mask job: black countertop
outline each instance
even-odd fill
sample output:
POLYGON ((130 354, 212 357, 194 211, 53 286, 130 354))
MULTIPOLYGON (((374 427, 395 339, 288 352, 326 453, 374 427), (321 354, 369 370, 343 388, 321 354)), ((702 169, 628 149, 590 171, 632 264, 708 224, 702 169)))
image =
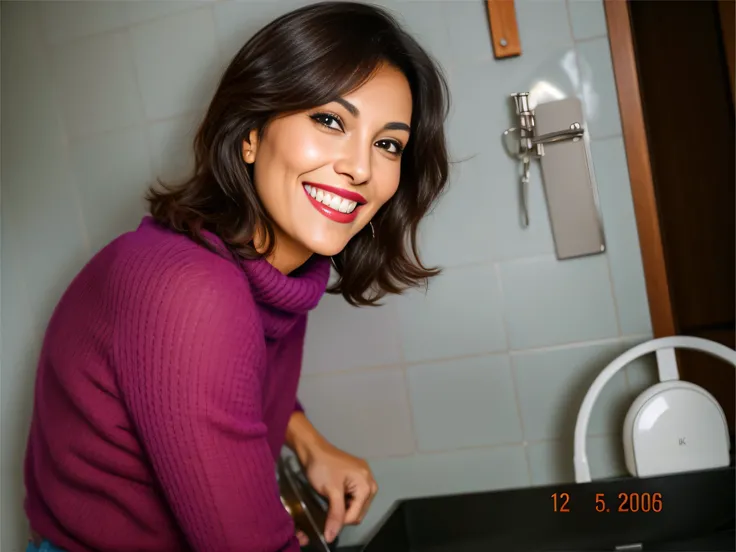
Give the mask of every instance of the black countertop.
POLYGON ((338 547, 340 552, 402 552, 571 551, 614 550, 617 545, 642 544, 642 551, 736 551, 734 528, 736 503, 734 467, 692 473, 640 479, 627 477, 582 484, 570 484, 404 500, 395 504, 366 546, 338 547))

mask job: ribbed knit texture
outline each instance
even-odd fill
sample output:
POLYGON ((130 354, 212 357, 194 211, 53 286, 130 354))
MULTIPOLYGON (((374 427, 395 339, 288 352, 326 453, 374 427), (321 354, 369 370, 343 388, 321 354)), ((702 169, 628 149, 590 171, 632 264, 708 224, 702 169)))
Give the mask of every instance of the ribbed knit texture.
MULTIPOLYGON (((146 218, 137 230, 120 237, 97 254, 71 284, 53 314, 46 333, 37 373, 34 409, 25 465, 26 511, 33 529, 68 552, 168 551, 251 552, 299 551, 292 521, 280 501, 274 465, 284 441, 287 423, 295 408, 307 313, 318 304, 329 278, 329 261, 315 256, 296 272, 286 277, 265 261, 239 261, 218 255, 146 218)), ((223 244, 208 234, 216 248, 223 244)))

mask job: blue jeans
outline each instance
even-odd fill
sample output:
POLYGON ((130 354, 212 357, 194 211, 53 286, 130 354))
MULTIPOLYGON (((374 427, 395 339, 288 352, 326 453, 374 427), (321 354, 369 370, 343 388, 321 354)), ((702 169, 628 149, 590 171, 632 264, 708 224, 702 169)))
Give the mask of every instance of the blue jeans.
POLYGON ((40 546, 36 546, 33 542, 29 542, 25 552, 64 552, 63 550, 55 546, 48 541, 44 540, 40 546))

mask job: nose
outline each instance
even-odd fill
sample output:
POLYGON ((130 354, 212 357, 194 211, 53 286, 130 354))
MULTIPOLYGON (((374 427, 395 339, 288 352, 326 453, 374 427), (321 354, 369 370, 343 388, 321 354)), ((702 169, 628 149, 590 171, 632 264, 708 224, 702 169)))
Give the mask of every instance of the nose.
POLYGON ((345 142, 345 147, 335 165, 336 172, 350 179, 351 184, 358 186, 367 183, 371 176, 371 167, 372 141, 360 139, 357 136, 345 142))

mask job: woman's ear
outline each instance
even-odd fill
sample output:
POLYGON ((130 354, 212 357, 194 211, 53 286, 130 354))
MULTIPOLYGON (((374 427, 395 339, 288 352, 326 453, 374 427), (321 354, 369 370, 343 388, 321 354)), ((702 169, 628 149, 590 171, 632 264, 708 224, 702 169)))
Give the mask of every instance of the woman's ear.
POLYGON ((244 161, 248 164, 252 164, 255 162, 258 144, 258 130, 251 130, 248 139, 244 139, 242 145, 242 154, 244 161))

